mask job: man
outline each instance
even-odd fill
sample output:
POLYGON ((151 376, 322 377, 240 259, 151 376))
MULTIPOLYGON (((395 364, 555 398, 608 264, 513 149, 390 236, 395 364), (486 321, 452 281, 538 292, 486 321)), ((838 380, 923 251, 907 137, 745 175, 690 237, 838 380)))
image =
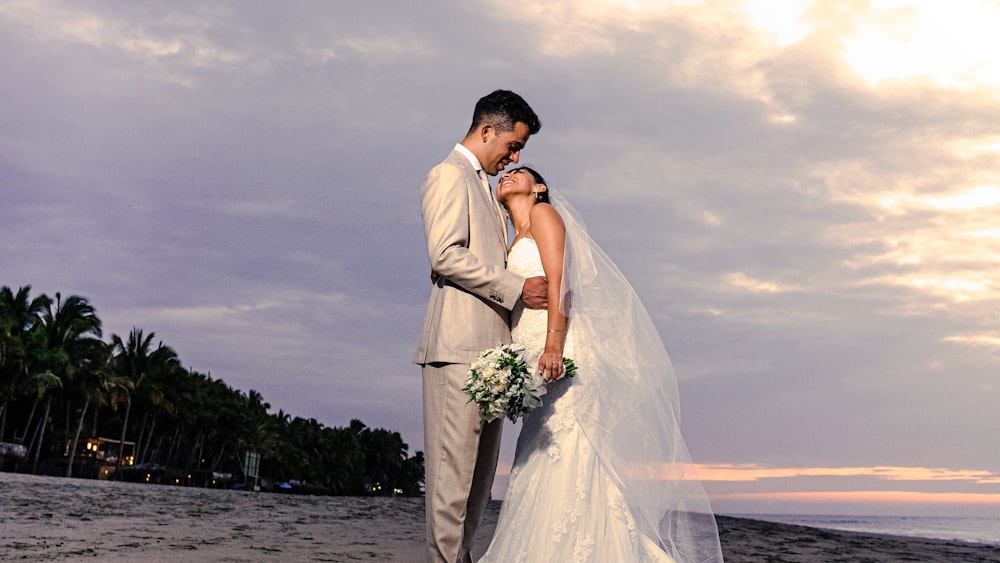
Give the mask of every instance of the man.
POLYGON ((509 314, 519 297, 530 309, 546 307, 546 284, 543 277, 525 278, 506 270, 507 230, 505 217, 490 188, 486 175, 496 175, 509 163, 516 163, 529 137, 540 129, 540 122, 531 107, 516 93, 499 89, 477 101, 470 130, 447 158, 429 172, 421 190, 422 214, 434 284, 414 362, 422 365, 425 443, 427 544, 429 561, 445 563, 471 563, 472 544, 490 494, 498 457, 502 420, 485 424, 462 390, 471 362, 483 351, 510 339, 509 314))

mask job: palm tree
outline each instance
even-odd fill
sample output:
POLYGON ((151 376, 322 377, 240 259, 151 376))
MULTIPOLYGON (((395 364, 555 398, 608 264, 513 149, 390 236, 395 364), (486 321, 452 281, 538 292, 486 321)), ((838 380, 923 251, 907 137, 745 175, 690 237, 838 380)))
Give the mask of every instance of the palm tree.
POLYGON ((243 395, 226 384, 220 379, 213 379, 212 376, 190 371, 184 379, 190 398, 184 405, 186 413, 182 419, 190 422, 195 429, 195 443, 199 444, 198 455, 194 458, 198 469, 206 469, 202 463, 212 472, 218 471, 226 456, 232 457, 237 454, 238 446, 246 431, 243 409, 245 402, 243 395))
POLYGON ((334 493, 340 494, 359 493, 363 490, 363 480, 360 476, 364 470, 365 460, 365 452, 358 435, 352 428, 338 428, 327 428, 325 446, 329 460, 326 464, 326 477, 328 485, 334 493))
MULTIPOLYGON (((30 433, 39 402, 45 397, 49 390, 61 385, 61 380, 47 368, 58 359, 49 357, 50 350, 45 346, 45 335, 40 325, 35 325, 32 329, 24 334, 25 375, 18 384, 18 389, 34 396, 33 401, 22 431, 19 436, 15 430, 14 440, 22 445, 30 433)), ((33 439, 27 450, 33 450, 33 439)))
POLYGON ((415 454, 407 459, 402 468, 400 473, 402 481, 398 486, 406 496, 419 496, 421 492, 421 483, 424 483, 425 468, 424 455, 422 451, 417 451, 415 454))
POLYGON ((205 389, 210 401, 209 409, 214 415, 212 422, 212 437, 215 450, 210 468, 213 472, 217 471, 225 456, 237 442, 240 429, 236 427, 240 418, 239 407, 242 399, 241 395, 220 379, 213 379, 208 375, 202 385, 205 389))
MULTIPOLYGON (((65 388, 82 368, 91 348, 101 341, 98 339, 102 336, 101 321, 97 316, 96 311, 86 298, 74 295, 63 301, 60 294, 56 292, 56 301, 44 310, 42 317, 42 326, 45 336, 42 358, 46 373, 52 374, 60 380, 59 388, 65 388)), ((39 423, 38 442, 36 446, 32 472, 36 470, 52 399, 52 393, 46 396, 45 413, 39 423)))
POLYGON ((244 420, 241 425, 246 431, 241 447, 248 451, 259 451, 269 440, 267 429, 268 424, 270 404, 264 401, 261 392, 251 389, 243 397, 242 415, 244 420))
POLYGON ((35 407, 38 401, 46 397, 44 412, 37 425, 30 442, 27 450, 29 454, 34 450, 32 473, 36 470, 44 434, 44 429, 48 422, 52 396, 49 392, 54 389, 62 388, 62 380, 49 370, 32 375, 32 381, 37 392, 32 410, 22 438, 26 437, 29 431, 35 407))
POLYGON ((261 457, 262 469, 260 473, 264 475, 264 466, 269 468, 268 474, 273 482, 292 478, 291 471, 300 456, 295 452, 294 447, 290 440, 291 432, 291 416, 280 409, 278 413, 268 416, 258 427, 257 442, 261 457))
POLYGON ((89 406, 94 402, 99 407, 105 400, 110 387, 113 374, 111 363, 111 346, 101 341, 93 340, 84 349, 83 368, 79 374, 79 379, 77 387, 84 400, 79 416, 74 436, 71 444, 67 466, 66 476, 71 478, 78 444, 89 406))
POLYGON ((27 352, 29 335, 41 322, 42 312, 49 307, 50 299, 44 295, 31 299, 29 297, 31 286, 23 286, 15 293, 9 287, 5 286, 0 289, 0 442, 4 441, 6 433, 6 423, 10 402, 21 387, 26 385, 30 376, 30 359, 27 352))
MULTIPOLYGON (((142 463, 148 462, 148 448, 162 415, 170 416, 175 415, 180 405, 186 405, 192 401, 192 390, 193 380, 190 372, 177 361, 173 361, 152 371, 136 394, 137 406, 142 408, 142 418, 136 443, 136 459, 142 463)), ((183 426, 190 418, 185 413, 180 416, 175 416, 179 426, 183 426)))
POLYGON ((364 424, 357 420, 352 420, 352 428, 359 427, 363 428, 359 435, 366 456, 365 467, 365 476, 367 483, 372 486, 371 494, 382 494, 391 493, 397 486, 398 475, 406 460, 408 447, 399 433, 381 429, 372 429, 364 428, 364 424), (381 484, 381 489, 374 488, 381 484))
POLYGON ((179 363, 176 353, 169 347, 160 342, 154 350, 151 344, 155 334, 151 332, 144 338, 142 330, 134 327, 126 342, 117 335, 112 336, 113 357, 116 374, 120 378, 116 383, 118 392, 113 395, 113 406, 117 407, 123 401, 126 407, 123 418, 118 459, 116 469, 116 479, 120 479, 120 472, 124 456, 124 448, 131 410, 135 397, 141 393, 151 397, 154 405, 162 401, 162 393, 151 384, 157 373, 169 369, 179 363))

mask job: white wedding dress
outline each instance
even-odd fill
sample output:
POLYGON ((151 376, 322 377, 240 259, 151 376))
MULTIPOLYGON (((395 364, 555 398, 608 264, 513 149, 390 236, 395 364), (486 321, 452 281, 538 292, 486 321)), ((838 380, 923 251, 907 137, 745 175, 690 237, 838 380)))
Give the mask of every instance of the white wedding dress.
MULTIPOLYGON (((637 537, 633 518, 613 476, 606 471, 576 419, 577 409, 582 406, 576 399, 583 386, 573 386, 576 378, 594 377, 589 373, 582 372, 573 378, 565 378, 549 384, 541 406, 524 417, 517 444, 515 459, 493 542, 481 562, 516 563, 539 562, 616 562, 636 561, 667 562, 673 561, 664 551, 637 537)), ((525 346, 525 359, 530 369, 535 367, 544 347, 547 330, 547 311, 526 309, 519 303, 512 313, 512 340, 525 346)), ((516 242, 508 257, 508 269, 527 277, 543 275, 538 249, 532 239, 524 238, 516 242)), ((563 354, 584 366, 590 363, 578 356, 575 343, 568 339, 563 354)))
MULTIPOLYGON (((621 359, 621 350, 604 351, 603 343, 590 340, 603 337, 606 319, 594 319, 584 294, 580 308, 574 295, 564 356, 573 359, 578 368, 577 376, 548 383, 542 406, 523 417, 510 479, 493 539, 481 563, 514 563, 591 562, 596 563, 722 561, 715 521, 700 485, 681 469, 689 460, 673 415, 677 400, 660 394, 662 386, 676 395, 676 385, 661 386, 658 373, 652 386, 639 382, 632 366, 625 367, 626 373, 605 377, 621 359), (643 416, 655 412, 655 421, 643 416)), ((525 309, 520 302, 512 313, 512 339, 524 346, 528 369, 535 369, 547 335, 547 311, 525 309)), ((594 268, 592 262, 607 259, 569 214, 568 204, 556 205, 567 223, 568 239, 575 237, 577 246, 592 245, 586 250, 567 248, 567 261, 575 261, 566 274, 582 278, 597 277, 583 274, 573 268, 594 268)), ((518 239, 508 254, 508 269, 526 277, 544 275, 538 248, 531 238, 518 239)), ((618 299, 612 308, 624 306, 625 310, 594 309, 612 320, 624 314, 630 326, 636 324, 629 304, 618 299)), ((634 357, 641 340, 624 353, 634 357)), ((629 343, 614 341, 610 346, 629 348, 629 343)), ((631 360, 639 368, 648 364, 631 360)))

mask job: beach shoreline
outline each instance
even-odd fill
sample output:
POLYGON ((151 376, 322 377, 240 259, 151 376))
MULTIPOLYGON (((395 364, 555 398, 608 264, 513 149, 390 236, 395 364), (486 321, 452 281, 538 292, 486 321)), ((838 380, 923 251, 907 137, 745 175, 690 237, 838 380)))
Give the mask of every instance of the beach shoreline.
MULTIPOLYGON (((169 561, 173 563, 201 561, 390 561, 404 563, 425 561, 423 499, 396 497, 336 497, 259 493, 0 473, 0 560, 39 561, 169 561)), ((838 531, 769 522, 742 517, 717 516, 725 559, 731 563, 767 561, 796 563, 865 561, 1000 562, 1000 547, 949 541, 838 531)), ((475 557, 483 554, 496 524, 500 502, 493 501, 477 538, 475 557)))

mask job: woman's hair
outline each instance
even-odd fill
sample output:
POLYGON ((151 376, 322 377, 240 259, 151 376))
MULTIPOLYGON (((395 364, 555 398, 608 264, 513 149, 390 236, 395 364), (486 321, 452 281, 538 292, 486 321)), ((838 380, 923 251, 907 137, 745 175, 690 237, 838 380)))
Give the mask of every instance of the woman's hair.
POLYGON ((511 171, 512 172, 522 170, 531 174, 536 184, 543 184, 546 186, 546 190, 541 192, 537 192, 536 197, 536 202, 550 203, 547 183, 541 175, 537 171, 530 167, 526 166, 522 166, 511 171))

